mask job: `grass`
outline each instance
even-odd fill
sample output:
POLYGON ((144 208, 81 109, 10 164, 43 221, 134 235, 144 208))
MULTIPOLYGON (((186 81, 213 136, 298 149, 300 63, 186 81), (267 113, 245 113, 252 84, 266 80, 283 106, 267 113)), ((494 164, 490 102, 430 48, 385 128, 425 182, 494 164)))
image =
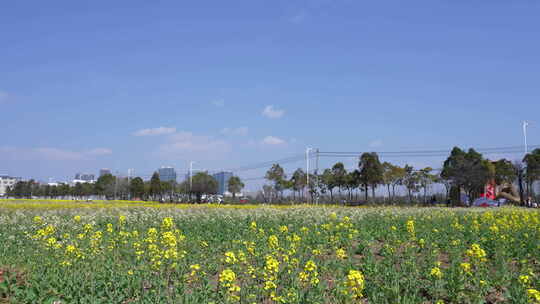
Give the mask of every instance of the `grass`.
POLYGON ((483 209, 410 208, 287 207, 263 206, 202 206, 123 202, 107 203, 103 202, 83 203, 64 202, 0 201, 0 302, 25 303, 540 303, 540 237, 540 211, 517 208, 483 209))

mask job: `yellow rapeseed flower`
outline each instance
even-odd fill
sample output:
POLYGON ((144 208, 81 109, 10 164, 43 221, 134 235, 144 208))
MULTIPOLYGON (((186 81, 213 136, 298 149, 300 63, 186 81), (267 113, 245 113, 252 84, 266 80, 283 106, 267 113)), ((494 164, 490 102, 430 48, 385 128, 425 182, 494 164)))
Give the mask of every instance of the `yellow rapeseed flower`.
POLYGON ((536 304, 540 303, 540 291, 539 291, 535 289, 528 289, 527 292, 527 294, 531 303, 535 303, 536 304))
POLYGON ((347 276, 346 284, 353 299, 358 299, 362 297, 363 296, 362 292, 363 292, 365 286, 365 282, 363 274, 360 271, 356 270, 350 270, 347 276))
POLYGON ((229 264, 234 264, 238 261, 237 260, 235 253, 231 251, 229 251, 224 254, 225 256, 225 262, 229 264))
POLYGON ((347 257, 346 251, 344 249, 340 248, 336 250, 336 254, 337 258, 342 259, 346 259, 347 257))
POLYGON ((440 279, 442 278, 443 274, 440 268, 439 267, 435 267, 431 269, 430 274, 431 276, 435 278, 440 279))

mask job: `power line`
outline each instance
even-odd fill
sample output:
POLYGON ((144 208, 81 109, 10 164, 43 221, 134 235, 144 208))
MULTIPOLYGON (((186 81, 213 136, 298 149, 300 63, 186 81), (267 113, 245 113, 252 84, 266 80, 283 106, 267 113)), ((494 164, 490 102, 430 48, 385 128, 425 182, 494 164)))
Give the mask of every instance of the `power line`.
MULTIPOLYGON (((379 156, 390 157, 432 157, 447 156, 452 150, 419 150, 417 151, 406 151, 376 152, 379 156)), ((476 151, 483 154, 505 154, 522 153, 522 146, 510 146, 508 147, 478 148, 476 151)), ((360 155, 365 152, 323 152, 325 151, 319 153, 319 156, 324 157, 354 157, 360 155)), ((533 145, 532 148, 540 148, 540 145, 533 145)))
POLYGON ((235 168, 232 168, 224 171, 240 172, 252 170, 269 167, 276 163, 281 164, 291 163, 306 159, 304 154, 299 154, 293 156, 281 159, 271 161, 267 161, 256 164, 243 166, 235 168))

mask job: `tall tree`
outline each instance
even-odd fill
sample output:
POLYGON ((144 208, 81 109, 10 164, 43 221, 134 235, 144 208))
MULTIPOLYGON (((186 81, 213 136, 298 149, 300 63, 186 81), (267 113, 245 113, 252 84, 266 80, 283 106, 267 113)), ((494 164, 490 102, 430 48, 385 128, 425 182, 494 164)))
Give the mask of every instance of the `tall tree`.
POLYGON ((344 185, 348 192, 348 200, 352 200, 352 191, 360 186, 360 175, 361 175, 359 170, 354 170, 346 175, 345 177, 345 181, 344 185))
POLYGON ((276 191, 276 193, 281 193, 283 197, 282 191, 283 192, 286 176, 284 171, 282 167, 278 164, 273 164, 271 168, 267 171, 265 178, 274 183, 274 188, 276 191))
POLYGON ((172 200, 173 199, 174 181, 161 181, 161 190, 162 196, 165 196, 168 200, 172 200))
POLYGON ((150 181, 150 185, 149 194, 152 198, 154 200, 158 197, 159 197, 161 201, 162 190, 162 186, 158 172, 154 172, 152 176, 150 181))
POLYGON ((412 197, 414 195, 412 194, 419 191, 420 184, 420 180, 419 175, 414 169, 412 166, 407 165, 406 164, 404 168, 405 174, 403 184, 406 188, 408 192, 409 202, 411 205, 413 201, 412 197))
POLYGON ((323 183, 325 187, 330 193, 330 199, 333 203, 333 190, 337 185, 334 179, 333 173, 331 169, 325 169, 322 174, 321 179, 322 185, 323 183))
POLYGON ((107 198, 111 198, 114 194, 116 178, 113 175, 109 174, 105 174, 101 176, 100 176, 94 185, 94 190, 97 195, 104 196, 107 198))
POLYGON ((441 173, 441 177, 449 181, 450 184, 457 190, 451 193, 457 194, 457 198, 456 196, 451 197, 452 203, 455 205, 460 202, 460 193, 463 186, 466 182, 466 176, 465 172, 469 169, 466 168, 466 153, 458 147, 454 147, 449 157, 445 161, 443 165, 443 169, 441 173))
POLYGON ((382 184, 386 186, 387 187, 388 195, 389 200, 393 200, 392 199, 391 187, 395 179, 395 174, 396 170, 394 165, 388 162, 384 162, 382 165, 383 171, 382 180, 382 184))
POLYGON ((301 196, 302 196, 307 183, 306 179, 306 175, 304 171, 300 168, 298 168, 293 174, 291 177, 291 180, 290 180, 293 192, 294 193, 298 192, 300 197, 301 196))
POLYGON ((144 181, 139 177, 134 177, 130 182, 130 193, 132 198, 143 198, 144 194, 144 181))
POLYGON ((430 167, 425 167, 427 168, 420 169, 417 173, 418 174, 419 186, 424 190, 423 199, 425 204, 427 201, 427 190, 429 186, 435 182, 436 178, 436 176, 430 173, 434 170, 430 167))
POLYGON ((344 187, 346 182, 345 177, 346 179, 347 172, 345 168, 343 163, 339 162, 335 164, 334 165, 331 170, 334 184, 338 189, 341 196, 341 191, 344 187))
POLYGON ((511 184, 517 179, 516 171, 511 161, 505 159, 501 159, 493 163, 495 167, 495 175, 494 177, 496 185, 511 184))
POLYGON ((452 199, 453 203, 460 202, 460 190, 464 189, 472 200, 473 199, 484 191, 484 187, 489 180, 495 177, 495 167, 490 161, 483 158, 481 154, 472 149, 466 152, 456 147, 452 151, 450 155, 444 163, 441 176, 451 182, 452 186, 456 188, 455 195, 452 199))
POLYGON ((241 192, 245 185, 244 184, 238 176, 233 176, 229 179, 228 184, 228 191, 232 194, 234 200, 236 198, 236 194, 241 192))
POLYGON ((392 172, 391 176, 392 182, 392 200, 394 200, 396 196, 395 191, 396 187, 398 186, 402 186, 405 178, 406 176, 406 170, 403 168, 396 165, 392 167, 392 172))
POLYGON ((523 181, 525 178, 525 169, 523 163, 519 161, 516 161, 513 163, 516 174, 519 190, 520 201, 521 205, 526 205, 523 186, 523 181))
POLYGON ((532 186, 534 182, 540 180, 540 149, 536 149, 529 153, 525 156, 523 160, 526 165, 525 170, 525 179, 527 191, 527 196, 532 196, 534 195, 532 186))
POLYGON ((199 172, 192 177, 192 186, 191 191, 196 197, 199 204, 203 194, 216 194, 218 189, 218 184, 217 180, 206 172, 199 172))
POLYGON ((366 191, 365 197, 366 201, 368 199, 367 188, 369 185, 372 190, 372 197, 375 198, 375 190, 377 186, 383 182, 383 174, 384 170, 382 165, 376 152, 366 153, 361 154, 359 163, 360 177, 361 183, 364 187, 366 191))

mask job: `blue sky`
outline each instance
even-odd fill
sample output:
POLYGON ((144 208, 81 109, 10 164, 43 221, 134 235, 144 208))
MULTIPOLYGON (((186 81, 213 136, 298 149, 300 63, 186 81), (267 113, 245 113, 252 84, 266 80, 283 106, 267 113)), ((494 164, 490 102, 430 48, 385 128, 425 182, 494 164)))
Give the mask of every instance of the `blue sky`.
MULTIPOLYGON (((530 120, 529 143, 540 144, 540 56, 540 1, 355 1, 351 0, 259 1, 0 1, 0 103, 2 126, 0 149, 0 172, 23 177, 65 179, 80 171, 96 172, 103 166, 123 173, 133 167, 136 174, 147 175, 161 165, 173 165, 183 172, 190 160, 197 161, 196 168, 215 170, 241 166, 303 153, 307 145, 326 151, 390 151, 449 148, 455 145, 481 147, 513 146, 522 144, 520 121, 530 120)), ((398 161, 437 166, 438 159, 411 160, 402 159, 398 161)), ((244 177, 263 176, 264 170, 242 173, 244 177)), ((289 169, 305 165, 300 161, 289 169)))

